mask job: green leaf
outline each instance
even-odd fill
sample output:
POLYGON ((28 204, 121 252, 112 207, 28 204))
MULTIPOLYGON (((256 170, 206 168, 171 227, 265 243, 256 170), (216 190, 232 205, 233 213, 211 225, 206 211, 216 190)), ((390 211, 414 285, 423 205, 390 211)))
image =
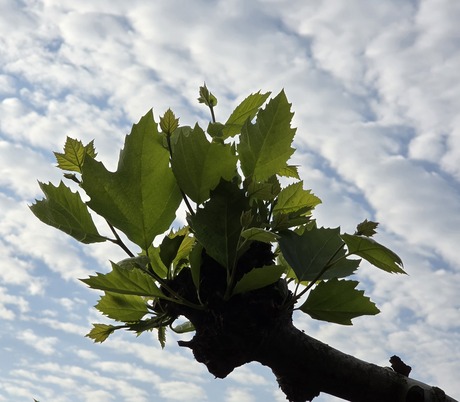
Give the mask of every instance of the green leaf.
POLYGON ((116 326, 104 324, 93 324, 93 328, 92 329, 86 336, 93 340, 93 341, 97 343, 97 342, 101 343, 105 341, 117 328, 116 326))
POLYGON ((58 167, 63 170, 71 171, 75 171, 81 174, 81 171, 86 155, 95 158, 97 154, 94 147, 94 141, 89 142, 85 147, 81 141, 68 137, 67 136, 66 142, 64 148, 64 153, 53 152, 58 163, 58 167))
POLYGON ((130 269, 139 268, 146 269, 147 265, 150 261, 149 257, 145 255, 139 255, 139 256, 127 258, 117 262, 117 265, 121 268, 126 269, 130 269))
POLYGON ((83 202, 78 192, 74 193, 66 186, 61 181, 58 187, 53 186, 50 182, 49 184, 39 183, 39 184, 46 197, 45 199, 41 200, 29 207, 36 217, 46 224, 54 227, 68 234, 83 243, 89 243, 102 242, 107 239, 99 234, 86 205, 83 202))
POLYGON ((160 127, 162 131, 168 135, 172 134, 178 127, 179 125, 179 119, 175 117, 175 116, 171 109, 168 109, 165 113, 163 117, 160 117, 160 127))
POLYGON ((233 294, 243 293, 262 288, 272 284, 279 280, 285 269, 282 265, 269 265, 258 268, 253 269, 243 276, 240 281, 237 282, 233 291, 233 294))
POLYGON ((238 151, 241 163, 241 167, 245 176, 248 177, 253 175, 257 181, 264 181, 273 175, 277 174, 281 169, 285 167, 288 160, 294 151, 291 145, 295 132, 290 125, 293 114, 290 110, 290 106, 283 90, 279 95, 269 101, 265 109, 260 110, 255 124, 253 124, 247 119, 241 130, 240 142, 238 146, 238 151))
POLYGON ((236 168, 237 156, 233 153, 230 145, 213 142, 208 141, 202 129, 197 124, 192 131, 187 135, 183 134, 178 137, 174 150, 172 161, 172 168, 180 188, 196 203, 200 204, 209 198, 210 191, 216 187, 222 178, 229 181, 236 175, 236 168))
POLYGON ((158 339, 160 343, 162 349, 164 349, 166 342, 166 329, 164 326, 160 326, 157 328, 158 332, 158 339))
POLYGON ((204 86, 200 87, 199 90, 199 95, 200 95, 198 99, 199 103, 203 103, 207 106, 212 108, 213 107, 217 105, 217 99, 207 88, 205 83, 204 86))
POLYGON ((162 146, 162 138, 159 134, 151 110, 138 123, 134 125, 130 134, 126 137, 125 146, 120 155, 117 171, 113 173, 108 171, 103 164, 91 158, 86 158, 82 171, 82 187, 92 199, 87 203, 93 210, 105 218, 114 226, 124 232, 129 239, 144 249, 149 247, 156 235, 163 233, 168 228, 175 218, 175 213, 181 201, 181 194, 169 165, 169 151, 162 146))
POLYGON ((142 297, 134 295, 116 294, 117 293, 106 292, 95 306, 101 313, 114 320, 124 322, 133 322, 141 320, 148 312, 147 305, 142 297))
POLYGON ((267 243, 275 242, 279 239, 278 235, 272 232, 265 230, 261 228, 254 227, 244 230, 241 234, 241 236, 247 240, 255 241, 259 241, 267 243))
POLYGON ((374 222, 366 220, 357 225, 357 229, 356 230, 355 235, 360 235, 370 237, 377 233, 375 229, 377 228, 378 224, 377 222, 374 222))
POLYGON ((399 256, 389 249, 375 241, 375 240, 365 236, 343 234, 342 238, 346 243, 349 253, 357 255, 363 258, 375 266, 387 272, 394 273, 400 273, 407 274, 403 269, 403 264, 399 256))
POLYGON ((176 257, 181 244, 184 239, 185 235, 175 236, 173 237, 165 236, 160 246, 160 258, 166 268, 170 267, 176 257))
POLYGON ((309 294, 306 301, 300 308, 300 310, 310 315, 312 318, 344 325, 352 325, 351 319, 364 315, 377 315, 380 311, 370 299, 364 295, 364 291, 354 289, 360 283, 357 281, 349 281, 333 279, 326 282, 320 282, 309 294))
POLYGON ((195 215, 188 217, 189 224, 197 239, 206 250, 206 253, 227 269, 231 269, 235 266, 238 245, 242 228, 240 220, 243 211, 247 209, 247 201, 242 190, 238 188, 237 184, 224 181, 222 181, 211 194, 211 199, 205 203, 203 208, 199 208, 195 215))
POLYGON ((200 287, 201 265, 201 258, 203 247, 200 243, 195 243, 193 248, 190 253, 189 258, 191 273, 193 282, 197 290, 199 291, 200 287))
POLYGON ((297 166, 293 165, 288 165, 284 167, 280 169, 281 170, 276 173, 280 176, 294 178, 298 180, 300 180, 300 177, 298 171, 297 166))
POLYGON ((311 193, 311 190, 303 190, 303 180, 288 186, 282 189, 278 196, 276 205, 273 210, 274 214, 280 213, 287 214, 301 210, 303 210, 302 215, 307 215, 317 205, 321 203, 320 199, 311 193))
POLYGON ((319 280, 318 275, 328 266, 319 279, 325 279, 337 277, 344 277, 352 274, 359 264, 359 261, 353 260, 348 260, 342 261, 342 257, 346 254, 343 249, 344 243, 340 236, 339 228, 332 229, 320 228, 314 228, 305 231, 300 235, 290 231, 282 232, 279 241, 279 246, 285 260, 291 266, 295 273, 299 282, 306 281, 319 280))
POLYGON ((224 139, 235 135, 241 132, 243 125, 247 120, 251 121, 255 116, 259 110, 270 94, 270 91, 261 95, 259 90, 259 92, 250 95, 241 102, 235 109, 230 116, 222 129, 222 136, 224 139))
POLYGON ((250 198, 252 200, 256 199, 270 201, 274 199, 281 191, 281 187, 279 181, 275 175, 270 177, 267 181, 264 182, 250 181, 247 191, 250 198))
POLYGON ((112 271, 106 274, 96 273, 98 276, 91 276, 86 279, 79 279, 91 288, 116 293, 152 297, 165 297, 156 284, 153 278, 140 269, 124 269, 112 262, 112 271))

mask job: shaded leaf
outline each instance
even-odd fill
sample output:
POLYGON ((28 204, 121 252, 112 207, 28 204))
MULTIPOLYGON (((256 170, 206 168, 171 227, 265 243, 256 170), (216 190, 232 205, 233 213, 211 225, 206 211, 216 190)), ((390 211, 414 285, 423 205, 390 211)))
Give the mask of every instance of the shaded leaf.
POLYGON ((89 142, 85 147, 81 141, 68 137, 64 146, 64 153, 54 152, 58 165, 57 165, 60 169, 70 171, 74 171, 80 173, 86 156, 87 155, 93 158, 95 158, 97 154, 96 154, 94 146, 94 141, 89 142))
POLYGON ((257 181, 264 181, 273 175, 277 174, 286 164, 294 150, 291 146, 295 131, 290 125, 293 114, 290 110, 290 106, 283 90, 277 96, 269 101, 265 108, 259 111, 255 124, 252 124, 248 119, 242 127, 238 151, 243 172, 246 177, 254 176, 257 181))
POLYGON ((354 254, 366 260, 375 266, 387 272, 394 273, 406 273, 403 269, 403 264, 399 256, 389 249, 375 241, 375 240, 365 236, 343 234, 342 237, 346 244, 350 254, 354 254))
POLYGON ((360 235, 370 237, 377 233, 375 229, 377 228, 378 224, 377 222, 374 222, 366 220, 357 225, 357 229, 356 230, 355 235, 360 235))
POLYGON ((242 214, 247 208, 247 201, 242 190, 238 188, 237 184, 228 182, 222 181, 216 189, 211 194, 211 199, 203 205, 205 206, 197 210, 196 214, 187 218, 191 228, 194 232, 197 239, 203 246, 208 254, 225 268, 232 269, 236 261, 237 248, 242 228, 240 220, 242 214))
POLYGON ((214 189, 222 179, 229 181, 235 176, 237 157, 233 152, 230 145, 213 142, 208 141, 202 129, 197 124, 193 130, 186 135, 184 134, 179 136, 175 145, 172 161, 172 168, 180 188, 196 203, 200 204, 209 198, 210 190, 214 189))
POLYGON ((101 313, 114 320, 124 322, 133 322, 141 320, 148 311, 147 306, 143 298, 135 295, 117 294, 109 292, 106 292, 95 306, 101 313))
POLYGON ((374 315, 379 313, 380 311, 370 299, 364 295, 364 291, 354 289, 360 283, 357 281, 349 281, 334 279, 324 282, 320 282, 309 294, 306 301, 300 308, 300 310, 310 315, 312 318, 344 325, 352 325, 351 319, 364 315, 374 315))
POLYGON ((181 194, 169 165, 169 151, 162 146, 162 138, 159 134, 151 110, 138 123, 134 125, 130 134, 126 137, 124 149, 121 151, 117 171, 113 173, 108 171, 103 164, 91 158, 86 158, 82 171, 82 187, 92 199, 87 203, 93 210, 105 218, 114 226, 124 232, 129 239, 144 249, 149 247, 156 235, 163 233, 168 228, 175 218, 175 213, 181 201, 181 194))
POLYGON ((254 227, 244 230, 241 234, 241 236, 247 240, 255 241, 259 241, 267 243, 276 242, 279 237, 278 235, 270 231, 265 230, 261 228, 254 227))
POLYGON ((310 230, 306 230, 300 235, 290 231, 283 232, 278 242, 280 249, 285 260, 294 271, 299 282, 306 281, 319 280, 318 275, 327 267, 328 267, 319 278, 324 279, 338 277, 344 277, 352 274, 359 264, 358 260, 349 260, 337 262, 334 266, 334 262, 345 254, 343 248, 344 244, 339 234, 339 228, 332 229, 320 228, 313 228, 310 230))
POLYGON ((51 184, 39 183, 40 187, 45 194, 46 198, 37 202, 29 207, 36 217, 46 224, 54 227, 68 234, 83 243, 89 243, 102 242, 107 239, 99 234, 86 205, 83 202, 78 192, 74 193, 66 186, 61 181, 57 188, 51 184))
POLYGON ((240 281, 237 282, 233 291, 233 294, 243 293, 262 288, 272 284, 279 280, 281 276, 284 272, 285 267, 278 265, 269 265, 258 268, 253 269, 243 276, 240 281))
POLYGON ((163 293, 160 290, 152 277, 140 269, 124 269, 112 262, 112 271, 106 274, 96 273, 96 276, 90 276, 89 278, 80 280, 92 288, 115 293, 153 297, 164 297, 163 293))

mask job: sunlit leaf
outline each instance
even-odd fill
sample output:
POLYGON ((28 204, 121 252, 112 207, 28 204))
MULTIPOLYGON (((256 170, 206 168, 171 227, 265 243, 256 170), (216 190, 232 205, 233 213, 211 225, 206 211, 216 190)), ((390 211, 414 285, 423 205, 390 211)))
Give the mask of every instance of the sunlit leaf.
POLYGON ((143 298, 135 295, 117 294, 116 293, 106 292, 95 306, 99 311, 108 317, 117 321, 126 322, 134 322, 142 319, 148 312, 147 306, 143 298))
POLYGON ((319 204, 322 203, 320 199, 311 193, 311 190, 303 190, 303 181, 299 181, 288 186, 282 189, 278 196, 276 205, 273 210, 274 214, 280 213, 287 214, 301 210, 305 211, 303 215, 307 214, 319 204))
POLYGON ((66 186, 61 181, 58 188, 51 184, 39 183, 40 187, 47 198, 35 202, 30 208, 37 218, 43 222, 60 230, 70 235, 82 243, 89 243, 102 242, 107 239, 99 234, 86 205, 83 202, 78 192, 74 193, 66 186))
POLYGON ((364 295, 364 291, 354 289, 360 283, 357 281, 349 281, 333 279, 326 282, 320 282, 309 294, 306 301, 300 308, 300 310, 310 315, 312 318, 344 325, 352 325, 351 319, 364 315, 374 315, 379 313, 380 311, 370 299, 364 295))
POLYGON ((403 264, 399 256, 389 249, 375 241, 375 240, 365 236, 343 234, 342 237, 346 244, 350 254, 358 255, 375 266, 387 272, 394 273, 406 273, 403 269, 403 264))
POLYGON ((175 213, 181 201, 181 195, 175 179, 169 166, 169 151, 162 146, 162 138, 159 134, 151 110, 138 123, 134 125, 130 134, 126 137, 125 146, 120 155, 117 171, 113 173, 108 171, 102 163, 88 157, 83 165, 82 186, 91 199, 88 204, 93 210, 105 218, 113 225, 125 233, 129 239, 144 249, 148 248, 155 236, 167 230, 175 217, 175 213))
POLYGON ((112 262, 112 271, 106 274, 96 273, 96 276, 90 276, 89 278, 80 280, 92 288, 115 293, 153 297, 164 297, 163 293, 160 290, 152 277, 140 269, 124 269, 112 262))
POLYGON ((168 109, 162 117, 160 117, 160 127, 163 132, 169 135, 170 134, 174 132, 179 125, 179 119, 175 117, 175 116, 171 109, 168 109))
POLYGON ((67 136, 66 142, 64 148, 64 153, 53 152, 58 163, 58 167, 63 170, 70 171, 74 171, 80 173, 86 156, 87 155, 93 158, 97 155, 95 151, 94 145, 94 141, 89 142, 85 147, 81 141, 68 137, 67 136))
POLYGON ((270 94, 270 92, 262 94, 259 92, 250 95, 241 102, 235 109, 230 116, 222 129, 222 136, 224 139, 228 137, 233 136, 241 132, 242 127, 244 123, 248 120, 252 120, 255 116, 270 94))
POLYGON ((241 130, 240 142, 238 145, 238 151, 241 163, 241 167, 245 176, 253 176, 258 181, 264 181, 273 175, 277 174, 286 164, 294 150, 291 146, 295 131, 290 125, 293 114, 290 110, 290 106, 283 90, 277 96, 269 101, 265 108, 259 111, 255 124, 253 124, 247 119, 241 130))

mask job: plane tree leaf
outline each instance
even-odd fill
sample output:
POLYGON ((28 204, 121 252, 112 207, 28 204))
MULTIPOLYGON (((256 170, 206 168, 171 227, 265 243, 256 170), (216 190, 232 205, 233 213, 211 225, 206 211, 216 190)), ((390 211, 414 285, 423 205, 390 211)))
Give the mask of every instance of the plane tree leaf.
POLYGON ((340 236, 339 228, 332 229, 320 228, 311 228, 310 230, 306 230, 300 235, 290 231, 282 232, 279 241, 280 249, 285 260, 294 271, 299 282, 338 277, 345 277, 352 274, 359 264, 359 260, 346 260, 342 258, 345 254, 343 249, 344 243, 340 236), (317 277, 323 272, 320 278, 317 277))
POLYGON ((305 211, 301 214, 303 215, 309 214, 317 205, 321 203, 320 199, 311 193, 311 190, 303 190, 303 181, 299 181, 288 186, 282 189, 278 196, 276 205, 273 210, 274 214, 280 213, 287 214, 301 210, 305 211))
POLYGON ((244 239, 254 241, 259 241, 267 243, 276 242, 279 237, 278 235, 270 231, 260 228, 256 227, 252 227, 252 228, 247 229, 242 232, 241 235, 244 239))
POLYGON ((377 267, 387 272, 394 273, 406 273, 403 269, 403 264, 399 256, 389 249, 370 238, 366 236, 343 234, 341 236, 347 246, 349 253, 361 257, 377 267))
POLYGON ((101 313, 114 320, 124 322, 133 322, 141 320, 148 312, 146 303, 142 297, 135 295, 118 294, 116 293, 106 292, 95 306, 101 313))
POLYGON ((175 217, 175 213, 181 201, 181 194, 169 165, 169 152, 164 147, 151 111, 134 124, 130 134, 126 136, 125 145, 120 154, 117 172, 109 172, 101 162, 96 161, 92 158, 86 158, 82 170, 82 186, 91 199, 88 203, 89 207, 105 218, 114 226, 124 232, 129 239, 144 249, 149 247, 156 235, 160 234, 167 230, 175 217))
POLYGON ((91 331, 85 336, 91 339, 95 342, 97 343, 101 343, 105 341, 117 328, 117 327, 113 325, 103 324, 93 324, 93 329, 92 327, 91 331))
POLYGON ((270 92, 265 93, 261 94, 259 90, 259 92, 250 95, 243 100, 235 109, 229 117, 224 126, 221 128, 222 132, 222 138, 224 139, 235 135, 241 132, 244 123, 248 120, 252 120, 255 116, 270 94, 270 92))
POLYGON ((172 168, 175 176, 180 187, 192 200, 198 204, 202 203, 209 198, 210 191, 216 187, 221 179, 229 181, 236 175, 236 168, 237 156, 233 153, 230 145, 214 142, 209 142, 206 138, 204 131, 196 124, 193 129, 187 133, 185 132, 178 136, 174 149, 172 160, 172 168))
POLYGON ((114 263, 112 263, 112 271, 106 274, 96 273, 96 276, 91 276, 86 279, 79 279, 91 288, 119 294, 144 296, 149 297, 164 297, 164 295, 158 287, 154 279, 142 270, 138 268, 134 269, 125 269, 114 263))
POLYGON ((58 187, 51 184, 39 183, 40 187, 45 195, 45 199, 37 201, 29 207, 33 213, 43 222, 60 230, 68 234, 83 243, 89 243, 102 242, 108 239, 99 234, 87 207, 83 202, 78 192, 73 192, 61 181, 58 187))
POLYGON ((68 171, 74 171, 80 173, 85 159, 85 156, 88 155, 93 158, 95 158, 97 154, 94 147, 94 141, 90 141, 87 145, 83 145, 81 141, 68 137, 67 138, 64 147, 64 153, 54 152, 58 165, 57 165, 60 169, 68 171))
POLYGON ((236 263, 237 249, 242 229, 240 218, 244 210, 247 209, 247 201, 243 192, 236 183, 230 182, 222 181, 211 194, 211 199, 204 204, 203 208, 199 208, 195 215, 188 217, 189 224, 197 239, 206 250, 209 255, 224 267, 231 270, 236 263))
POLYGON ((242 128, 238 148, 242 171, 246 177, 253 175, 257 181, 263 181, 276 174, 287 165, 287 162, 294 150, 291 146, 295 131, 290 125, 293 115, 286 97, 283 90, 277 96, 269 101, 265 108, 260 110, 254 124, 247 119, 242 128))
POLYGON ((312 318, 344 325, 352 325, 352 319, 359 316, 366 315, 377 315, 380 311, 370 299, 364 295, 364 291, 355 289, 359 282, 355 281, 339 280, 335 278, 327 281, 320 282, 309 294, 304 304, 300 306, 300 310, 310 315, 312 318))
POLYGON ((245 293, 251 291, 265 287, 274 283, 279 280, 281 276, 285 271, 285 267, 278 265, 269 265, 258 268, 253 269, 244 275, 236 284, 233 291, 233 294, 245 293))

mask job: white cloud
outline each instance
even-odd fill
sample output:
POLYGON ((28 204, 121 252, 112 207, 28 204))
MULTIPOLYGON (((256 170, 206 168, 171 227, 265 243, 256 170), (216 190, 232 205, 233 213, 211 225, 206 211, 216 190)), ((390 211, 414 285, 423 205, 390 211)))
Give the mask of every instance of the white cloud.
POLYGON ((255 401, 254 397, 251 393, 251 392, 246 389, 242 388, 228 388, 227 393, 225 401, 228 402, 253 402, 255 401))
POLYGON ((203 401, 207 400, 205 391, 202 387, 192 383, 181 382, 177 381, 166 381, 156 384, 156 388, 157 388, 161 397, 165 398, 165 400, 177 400, 184 401, 182 400, 195 401, 203 401))
POLYGON ((28 329, 18 334, 18 339, 24 342, 24 343, 38 351, 40 353, 46 355, 52 355, 56 353, 56 345, 59 340, 55 337, 45 337, 41 335, 37 335, 33 330, 28 329))

